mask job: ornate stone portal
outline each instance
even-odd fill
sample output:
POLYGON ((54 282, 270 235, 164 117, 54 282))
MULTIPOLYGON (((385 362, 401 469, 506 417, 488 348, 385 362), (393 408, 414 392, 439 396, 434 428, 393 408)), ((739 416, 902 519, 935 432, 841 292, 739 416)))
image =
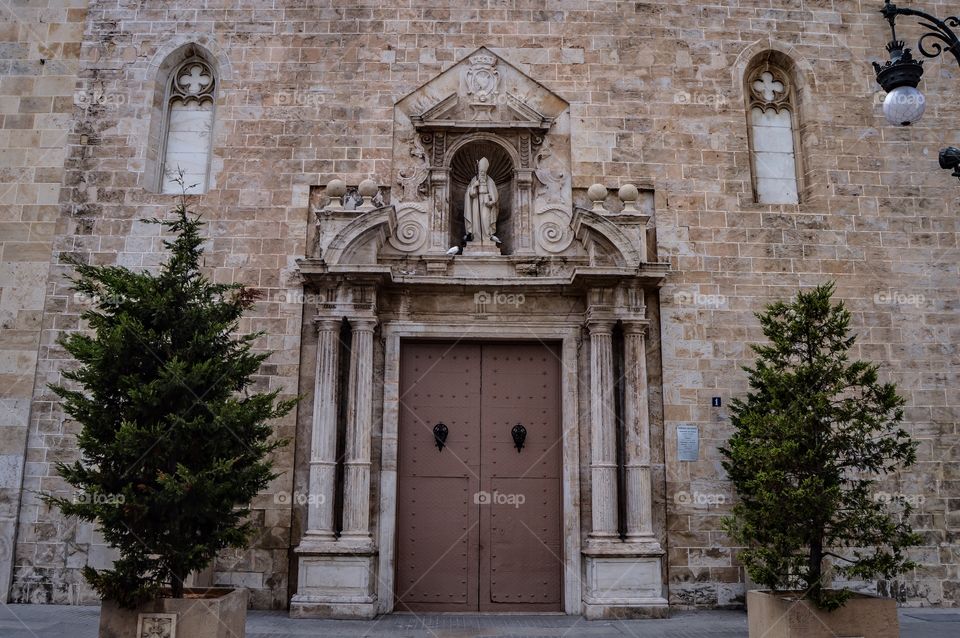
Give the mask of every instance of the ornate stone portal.
POLYGON ((562 360, 563 542, 563 607, 569 613, 598 617, 665 614, 662 531, 656 527, 652 483, 662 480, 662 459, 652 459, 649 395, 647 300, 661 284, 668 267, 647 256, 649 212, 637 208, 638 189, 624 184, 617 199, 602 185, 575 193, 571 173, 569 104, 488 50, 481 49, 396 103, 392 177, 385 185, 366 182, 358 187, 364 203, 349 210, 342 202, 347 186, 335 179, 327 185, 327 201, 316 205, 315 255, 300 261, 312 331, 304 330, 301 385, 313 394, 312 409, 301 409, 298 435, 297 493, 307 495, 298 509, 297 588, 290 605, 292 616, 367 617, 392 611, 395 599, 397 460, 400 343, 407 339, 542 341, 559 343, 562 360), (448 254, 451 246, 463 246, 463 254, 448 254), (389 203, 373 204, 382 195, 389 203))

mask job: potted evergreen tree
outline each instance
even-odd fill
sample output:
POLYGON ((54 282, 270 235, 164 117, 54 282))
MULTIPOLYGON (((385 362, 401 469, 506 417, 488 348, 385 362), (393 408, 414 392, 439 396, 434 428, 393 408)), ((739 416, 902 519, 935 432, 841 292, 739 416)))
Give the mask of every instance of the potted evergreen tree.
POLYGON ((273 438, 270 421, 289 413, 297 400, 278 400, 276 392, 251 392, 250 384, 269 353, 252 351, 259 333, 235 336, 241 316, 257 299, 255 292, 238 284, 214 284, 200 272, 202 244, 200 219, 188 211, 184 197, 170 221, 151 220, 175 235, 163 243, 171 254, 156 274, 132 271, 124 267, 87 265, 70 259, 78 275, 71 279, 75 291, 92 302, 82 315, 90 330, 67 333, 59 342, 81 365, 61 376, 74 383, 50 386, 61 399, 64 411, 82 426, 77 441, 82 458, 72 463, 58 463, 59 473, 77 492, 73 499, 51 494, 44 497, 68 515, 95 523, 119 556, 110 570, 83 569, 85 577, 102 598, 100 638, 128 638, 135 635, 181 636, 186 638, 243 637, 248 596, 246 589, 188 589, 184 582, 188 575, 209 565, 221 549, 245 547, 253 530, 248 518, 250 500, 274 478, 270 453, 285 442, 273 438))
POLYGON ((771 591, 748 591, 747 600, 750 638, 845 636, 895 637, 899 635, 895 601, 831 588, 834 574, 853 580, 890 579, 913 566, 904 551, 920 541, 908 522, 911 509, 908 500, 877 499, 877 481, 914 463, 916 445, 901 425, 904 403, 894 384, 878 382, 878 365, 850 359, 849 352, 856 341, 849 328, 850 314, 841 303, 832 303, 833 283, 800 292, 791 303, 776 302, 757 315, 769 344, 752 346, 757 356, 754 367, 747 367, 750 389, 745 399, 731 401, 734 433, 722 451, 724 467, 739 497, 724 525, 731 537, 743 547, 738 556, 753 580, 771 591))

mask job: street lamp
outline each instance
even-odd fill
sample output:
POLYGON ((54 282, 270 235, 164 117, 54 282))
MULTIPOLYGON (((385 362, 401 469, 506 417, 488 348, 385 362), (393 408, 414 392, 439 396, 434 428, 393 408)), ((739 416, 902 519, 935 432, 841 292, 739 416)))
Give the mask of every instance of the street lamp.
MULTIPOLYGON (((892 37, 886 48, 891 58, 883 65, 873 62, 877 81, 887 94, 883 104, 883 114, 892 125, 908 126, 921 118, 925 109, 925 97, 917 88, 923 73, 923 62, 913 58, 910 48, 904 46, 904 41, 897 38, 895 21, 898 15, 916 16, 923 27, 929 30, 918 39, 917 49, 924 57, 935 58, 945 52, 952 53, 960 66, 960 39, 950 27, 960 27, 960 17, 951 17, 941 20, 923 11, 899 7, 886 0, 881 13, 890 24, 892 37)), ((954 170, 953 175, 960 177, 960 149, 949 147, 940 151, 939 160, 941 168, 954 170)))

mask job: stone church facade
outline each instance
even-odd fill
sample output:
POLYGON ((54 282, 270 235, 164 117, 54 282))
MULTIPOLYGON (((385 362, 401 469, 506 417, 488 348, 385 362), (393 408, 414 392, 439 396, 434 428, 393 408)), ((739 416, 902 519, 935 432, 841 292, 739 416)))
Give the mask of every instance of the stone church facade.
POLYGON ((162 236, 141 220, 164 215, 176 201, 175 166, 183 171, 191 207, 209 223, 205 266, 214 280, 243 282, 264 294, 241 328, 266 331, 261 346, 272 351, 257 384, 303 400, 275 429, 292 443, 277 454, 278 479, 252 505, 259 533, 250 550, 223 555, 202 579, 251 589, 253 605, 302 616, 368 617, 392 611, 558 611, 595 617, 665 614, 670 607, 741 605, 750 583, 719 523, 734 499, 716 451, 730 433, 728 400, 745 392, 751 343, 763 338, 753 313, 803 287, 832 280, 854 316, 858 356, 877 360, 907 400, 906 425, 920 443, 917 465, 882 484, 877 499, 910 498, 924 542, 912 552, 919 567, 896 582, 854 583, 859 589, 894 595, 905 604, 955 606, 960 595, 958 386, 957 181, 935 167, 938 147, 957 142, 956 80, 940 60, 926 63, 927 120, 899 130, 884 123, 870 64, 884 53, 886 25, 875 8, 851 0, 750 2, 728 7, 695 2, 511 2, 455 3, 203 2, 47 2, 17 8, 0 23, 0 393, 0 588, 11 602, 92 602, 79 568, 109 566, 111 554, 94 528, 63 517, 39 501, 38 492, 66 491, 52 464, 75 456, 76 424, 65 419, 48 387, 70 363, 55 338, 77 327, 85 301, 68 290, 64 255, 141 269, 162 260, 162 236), (463 220, 480 192, 496 203, 495 242, 463 220), (494 189, 472 190, 481 160, 494 189))

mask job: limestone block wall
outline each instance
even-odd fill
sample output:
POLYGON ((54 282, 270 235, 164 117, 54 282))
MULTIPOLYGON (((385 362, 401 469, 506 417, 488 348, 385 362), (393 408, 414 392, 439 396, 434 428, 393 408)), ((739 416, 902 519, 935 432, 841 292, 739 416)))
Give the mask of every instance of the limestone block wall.
MULTIPOLYGON (((573 1, 436 2, 414 7, 384 2, 182 0, 168 3, 94 3, 86 18, 79 74, 81 88, 105 97, 72 109, 55 229, 23 485, 28 490, 62 488, 49 463, 73 455, 73 427, 63 419, 46 387, 66 364, 54 340, 59 331, 76 328, 79 308, 64 286, 63 254, 137 267, 154 265, 160 259, 160 238, 137 220, 165 213, 174 199, 149 191, 148 167, 157 72, 167 55, 191 40, 209 50, 219 73, 211 189, 191 201, 210 223, 206 266, 217 281, 240 281, 262 288, 266 296, 242 327, 268 331, 261 345, 276 351, 264 368, 261 383, 296 394, 302 313, 293 260, 306 254, 309 187, 337 176, 353 186, 369 176, 390 188, 393 103, 480 46, 487 46, 569 102, 574 185, 638 183, 654 189, 659 253, 674 268, 660 299, 666 518, 670 600, 677 605, 722 605, 742 603, 745 577, 718 522, 731 497, 715 448, 729 435, 728 399, 746 388, 740 366, 751 359, 747 343, 761 337, 753 312, 775 298, 792 296, 798 286, 834 279, 854 313, 860 355, 880 360, 907 397, 909 427, 921 442, 919 464, 883 489, 921 501, 917 522, 926 539, 915 555, 922 566, 898 583, 869 586, 893 590, 910 604, 958 605, 960 504, 958 484, 957 257, 957 218, 960 184, 936 166, 936 150, 945 143, 960 145, 957 73, 950 60, 931 61, 922 87, 929 99, 926 119, 909 129, 892 129, 882 118, 870 61, 880 59, 889 33, 874 4, 851 0, 747 0, 738 3, 573 1), (752 57, 770 48, 791 58, 803 90, 797 105, 804 180, 799 205, 753 204, 742 75, 752 57), (677 462, 675 431, 681 423, 700 426, 701 460, 677 462), (712 396, 721 396, 724 407, 711 408, 712 396)), ((63 602, 90 598, 76 568, 109 560, 89 528, 62 520, 25 491, 20 514, 13 599, 63 602)), ((214 568, 218 582, 249 586, 257 607, 283 607, 288 599, 293 448, 277 455, 282 476, 254 505, 262 533, 253 550, 223 557, 214 568)), ((942 17, 952 12, 948 2, 918 3, 942 17)), ((293 436, 294 415, 277 425, 279 435, 293 436)), ((920 30, 904 25, 901 36, 916 38, 920 30)))
POLYGON ((4 597, 11 583, 13 553, 31 400, 34 384, 46 284, 59 205, 67 132, 70 127, 75 102, 86 97, 75 93, 80 48, 85 22, 87 0, 41 0, 28 3, 5 4, 0 10, 0 591, 4 597))

